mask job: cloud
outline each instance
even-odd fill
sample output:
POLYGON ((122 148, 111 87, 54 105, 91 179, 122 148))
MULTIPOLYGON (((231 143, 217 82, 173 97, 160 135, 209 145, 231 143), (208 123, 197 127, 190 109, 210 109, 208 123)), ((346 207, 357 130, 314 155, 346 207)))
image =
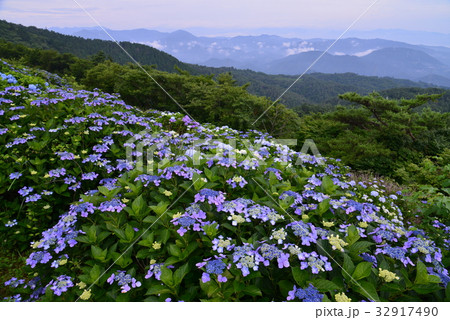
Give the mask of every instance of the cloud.
POLYGON ((299 47, 295 48, 290 48, 286 50, 286 52, 288 56, 291 55, 302 53, 313 51, 316 50, 312 47, 299 47))
MULTIPOLYGON (((354 53, 353 56, 362 57, 368 55, 377 50, 379 49, 368 49, 368 50, 360 52, 354 53)), ((336 56, 336 53, 335 54, 336 56)))
POLYGON ((152 42, 144 42, 142 43, 150 46, 156 49, 161 50, 163 50, 167 47, 159 42, 161 41, 156 40, 152 42))

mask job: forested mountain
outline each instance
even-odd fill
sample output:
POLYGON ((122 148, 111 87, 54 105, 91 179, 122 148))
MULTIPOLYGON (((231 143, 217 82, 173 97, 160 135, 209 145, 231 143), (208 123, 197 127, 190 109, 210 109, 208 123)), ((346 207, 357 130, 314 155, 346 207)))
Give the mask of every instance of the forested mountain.
MULTIPOLYGON (((432 86, 428 84, 401 79, 360 76, 352 73, 334 74, 308 73, 280 99, 284 104, 301 112, 329 109, 338 102, 337 95, 350 91, 362 94, 395 88, 410 87, 426 88, 432 86)), ((250 84, 247 88, 248 92, 274 100, 278 98, 295 80, 297 76, 275 75, 270 75, 260 72, 230 68, 216 68, 184 63, 161 51, 144 45, 121 42, 121 44, 136 60, 145 65, 155 65, 158 70, 170 72, 175 72, 176 66, 194 75, 218 75, 222 73, 231 73, 238 85, 250 84)), ((64 53, 69 53, 82 58, 91 57, 101 52, 113 61, 122 64, 131 62, 130 58, 112 41, 83 39, 79 37, 63 35, 55 32, 31 27, 26 27, 0 20, 0 39, 14 43, 22 44, 28 47, 54 50, 64 53)), ((51 66, 46 65, 44 69, 56 72, 51 66)), ((8 45, 4 43, 3 49, 6 53, 8 45)), ((176 33, 171 36, 185 36, 180 33, 176 33)), ((10 53, 13 55, 21 53, 10 53)))
MULTIPOLYGON (((315 72, 332 73, 341 73, 352 72, 360 75, 381 76, 388 76, 426 82, 446 87, 450 81, 450 48, 442 46, 434 46, 416 45, 399 41, 393 41, 374 36, 369 39, 356 38, 354 34, 350 37, 341 39, 332 46, 335 37, 327 38, 308 38, 304 31, 299 33, 302 37, 285 37, 267 34, 228 37, 214 36, 198 36, 180 29, 173 32, 165 32, 143 29, 134 30, 107 30, 115 39, 150 45, 174 56, 184 62, 217 67, 234 67, 240 69, 248 69, 273 74, 301 74, 323 51, 328 51, 311 70, 315 72)), ((100 39, 109 40, 109 36, 99 28, 82 28, 77 30, 62 30, 63 33, 79 36, 89 39, 100 39)), ((448 41, 441 41, 440 45, 447 45, 448 41)))
MULTIPOLYGON (((87 58, 101 51, 118 63, 124 64, 130 62, 130 58, 125 53, 117 44, 111 41, 86 39, 79 37, 65 35, 51 31, 32 27, 26 27, 0 20, 0 38, 7 41, 24 45, 28 47, 43 49, 51 49, 63 53, 70 53, 81 58, 87 58)), ((161 51, 145 45, 139 44, 133 44, 129 42, 121 42, 122 47, 134 58, 142 64, 153 65, 157 65, 159 70, 168 71, 172 72, 176 65, 180 66, 184 64, 172 56, 161 51)))

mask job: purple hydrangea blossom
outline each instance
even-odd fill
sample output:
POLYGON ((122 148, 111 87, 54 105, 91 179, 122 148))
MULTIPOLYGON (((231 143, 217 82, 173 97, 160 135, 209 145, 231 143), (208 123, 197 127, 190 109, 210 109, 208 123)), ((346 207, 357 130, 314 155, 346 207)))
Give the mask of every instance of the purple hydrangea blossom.
POLYGON ((21 188, 18 192, 22 197, 24 197, 30 194, 34 189, 31 187, 25 187, 21 188))
POLYGON ((209 189, 201 189, 200 192, 195 195, 195 203, 208 201, 209 204, 214 204, 217 206, 221 205, 225 200, 224 193, 220 191, 217 191, 209 189))
POLYGON ((56 280, 52 280, 48 285, 55 295, 59 296, 64 292, 66 292, 69 288, 74 286, 71 276, 61 275, 56 280))
POLYGON ((66 175, 66 169, 64 168, 58 168, 60 169, 50 170, 48 174, 51 177, 56 177, 54 178, 62 177, 66 175))
POLYGON ((207 258, 203 262, 195 264, 197 267, 205 270, 202 275, 201 279, 203 283, 209 282, 211 279, 211 275, 217 275, 218 282, 227 282, 227 278, 223 274, 225 270, 230 268, 230 265, 226 266, 228 265, 222 260, 226 257, 221 255, 215 257, 215 259, 211 260, 213 258, 207 258))
POLYGON ((328 262, 328 258, 318 254, 314 251, 310 253, 303 252, 299 254, 299 259, 301 260, 300 267, 302 270, 307 268, 310 267, 313 274, 318 274, 321 270, 322 272, 327 271, 331 271, 332 269, 331 264, 332 263, 328 262))
POLYGON ((117 272, 112 274, 107 280, 107 281, 111 286, 115 281, 120 286, 121 292, 121 293, 125 293, 129 291, 133 288, 140 287, 142 283, 138 281, 129 274, 128 274, 124 271, 122 271, 118 270, 117 272))
POLYGON ((15 173, 12 173, 9 175, 9 179, 13 180, 16 179, 20 178, 22 175, 22 173, 18 172, 13 172, 15 173))
POLYGON ((118 199, 114 198, 113 200, 102 202, 98 208, 98 210, 99 210, 103 212, 120 212, 127 206, 118 199))
POLYGON ((294 287, 293 290, 288 292, 288 295, 287 300, 293 300, 296 298, 303 301, 304 302, 322 302, 323 298, 323 294, 320 294, 318 290, 311 284, 306 288, 305 289, 294 287))
POLYGON ((32 269, 33 268, 39 263, 44 264, 45 264, 51 260, 52 256, 49 252, 45 251, 38 251, 36 252, 32 252, 29 257, 26 261, 27 265, 30 265, 32 269))

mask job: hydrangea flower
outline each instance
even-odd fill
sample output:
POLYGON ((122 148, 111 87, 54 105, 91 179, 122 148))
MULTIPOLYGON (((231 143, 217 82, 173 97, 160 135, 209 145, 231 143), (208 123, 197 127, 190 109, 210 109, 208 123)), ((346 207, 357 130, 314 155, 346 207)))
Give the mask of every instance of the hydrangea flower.
POLYGON ((220 191, 216 191, 209 189, 201 189, 200 192, 195 195, 195 203, 199 202, 203 202, 207 201, 210 204, 214 204, 217 206, 221 205, 225 200, 224 193, 220 191))
POLYGON ((344 247, 348 245, 344 240, 340 239, 340 236, 338 235, 330 235, 329 237, 328 235, 328 240, 333 250, 338 250, 344 252, 343 246, 344 247))
POLYGON ((259 254, 257 258, 266 266, 268 266, 271 260, 275 259, 276 257, 278 264, 278 268, 283 269, 281 268, 290 267, 289 260, 290 255, 277 248, 275 245, 271 245, 264 243, 256 250, 259 254))
POLYGON ((282 244, 285 239, 286 241, 287 233, 282 227, 281 229, 275 230, 273 230, 271 235, 270 238, 271 239, 277 240, 278 244, 282 244))
POLYGON ((162 178, 160 176, 152 175, 142 174, 138 176, 134 181, 140 181, 145 185, 143 186, 147 187, 149 183, 153 183, 155 186, 159 186, 162 178))
POLYGON ((75 159, 75 155, 72 153, 65 151, 63 152, 56 152, 56 156, 57 154, 60 158, 60 160, 73 160, 75 159))
POLYGON ((249 244, 245 244, 242 246, 238 246, 234 248, 233 258, 233 262, 235 263, 237 268, 240 269, 244 277, 250 274, 250 268, 257 272, 259 265, 260 259, 259 259, 257 251, 254 250, 253 245, 249 244))
POLYGON ((83 173, 82 176, 81 180, 90 180, 92 181, 98 177, 98 173, 92 172, 88 172, 90 173, 83 173))
POLYGON ((34 195, 30 195, 25 198, 25 201, 26 203, 31 202, 36 202, 42 198, 41 195, 37 194, 32 194, 34 195))
POLYGON ((394 259, 399 260, 403 263, 405 267, 409 264, 413 266, 415 265, 407 255, 407 249, 406 249, 402 247, 393 247, 388 244, 386 244, 381 247, 377 248, 375 252, 375 255, 381 253, 385 254, 394 259))
POLYGON ((425 255, 425 261, 430 263, 434 261, 432 260, 438 261, 442 261, 442 255, 440 249, 436 247, 433 241, 416 237, 410 237, 406 243, 404 244, 403 248, 409 249, 411 253, 415 253, 419 252, 425 255))
POLYGON ((227 282, 227 278, 223 275, 224 271, 232 266, 227 264, 222 260, 226 257, 223 254, 218 256, 214 256, 215 259, 211 260, 213 258, 208 258, 203 260, 203 262, 197 263, 196 266, 201 269, 205 270, 202 275, 201 279, 203 283, 209 282, 211 279, 211 275, 217 275, 218 282, 227 282))
POLYGON ((17 220, 15 219, 11 220, 13 221, 8 221, 5 225, 5 227, 12 227, 18 224, 17 220))
POLYGON ((114 273, 107 279, 107 284, 108 282, 111 286, 115 281, 120 286, 121 292, 121 293, 125 293, 129 291, 133 288, 140 287, 142 283, 138 281, 129 274, 128 274, 124 271, 122 271, 118 270, 118 271, 114 273), (130 286, 131 283, 131 288, 130 286))
POLYGON ((281 170, 275 168, 269 167, 264 171, 264 174, 267 174, 271 172, 274 173, 275 177, 279 180, 281 181, 282 180, 281 171, 281 170))
POLYGON ((28 195, 32 192, 33 192, 34 189, 31 187, 25 187, 21 188, 18 192, 22 197, 24 197, 28 195))
POLYGON ((313 243, 316 243, 318 238, 318 233, 317 235, 316 229, 314 225, 310 223, 306 223, 302 221, 296 221, 287 225, 287 227, 290 227, 293 231, 294 235, 301 238, 302 242, 302 245, 310 246, 312 242, 313 243))
POLYGON ((22 175, 22 173, 18 172, 13 172, 15 173, 12 173, 9 175, 9 179, 13 180, 16 179, 20 178, 22 175))
POLYGON ((300 267, 302 270, 307 268, 310 267, 313 274, 317 274, 320 272, 329 271, 333 270, 330 262, 328 262, 328 258, 318 254, 314 251, 310 253, 302 252, 299 256, 300 261, 301 259, 300 267))
POLYGON ((386 282, 391 282, 394 280, 399 280, 400 278, 394 273, 387 270, 385 270, 380 268, 378 269, 379 271, 378 276, 381 278, 386 282))
POLYGON ((53 291, 55 295, 59 296, 64 292, 66 292, 69 288, 74 286, 74 282, 73 284, 72 279, 70 276, 62 275, 55 280, 52 280, 47 286, 53 291))
POLYGON ((288 292, 288 295, 287 300, 293 300, 296 298, 303 301, 304 302, 322 302, 323 298, 323 294, 320 294, 318 290, 311 284, 306 288, 305 289, 299 288, 297 288, 294 284, 293 290, 288 292))
POLYGON ((26 261, 27 265, 30 265, 32 269, 33 268, 39 263, 44 264, 48 262, 52 257, 52 256, 49 252, 45 251, 38 251, 36 252, 32 252, 29 257, 26 261))
POLYGON ((224 249, 228 250, 226 251, 231 251, 234 247, 231 242, 232 239, 229 236, 228 238, 224 240, 224 237, 221 235, 219 235, 219 237, 212 240, 212 245, 213 243, 212 250, 219 252, 217 253, 223 253, 224 249))
POLYGON ((20 285, 24 284, 25 282, 26 281, 22 279, 18 279, 14 277, 12 277, 12 278, 4 283, 5 286, 10 286, 14 288, 16 288, 20 285))
POLYGON ((244 186, 248 184, 248 182, 241 176, 234 176, 233 178, 226 181, 233 189, 237 187, 239 184, 239 187, 243 188, 244 186))
POLYGON ((120 212, 127 206, 118 199, 115 198, 110 201, 108 201, 102 202, 98 208, 98 210, 99 210, 103 212, 120 212))
POLYGON ((64 168, 60 168, 58 169, 50 170, 48 174, 49 177, 56 177, 54 178, 62 177, 66 175, 66 169, 64 168))

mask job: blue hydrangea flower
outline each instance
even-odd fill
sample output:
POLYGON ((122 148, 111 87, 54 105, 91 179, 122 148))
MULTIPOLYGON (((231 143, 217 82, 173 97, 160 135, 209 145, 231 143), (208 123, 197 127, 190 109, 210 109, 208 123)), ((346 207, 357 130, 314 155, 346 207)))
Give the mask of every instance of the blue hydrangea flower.
POLYGON ((100 204, 99 208, 97 209, 101 211, 104 212, 110 211, 108 212, 120 212, 127 206, 118 199, 115 198, 110 201, 106 201, 100 204))
POLYGON ((17 220, 15 219, 11 220, 13 221, 8 221, 5 225, 5 227, 12 227, 18 224, 17 220))
POLYGON ((125 293, 129 291, 133 288, 140 287, 142 282, 138 281, 129 274, 128 274, 124 271, 122 271, 118 270, 117 272, 112 274, 107 280, 107 281, 111 286, 115 281, 120 286, 121 292, 121 293, 125 293), (130 286, 131 283, 131 288, 130 286))
POLYGON ((310 253, 303 252, 299 254, 299 259, 301 260, 300 267, 302 270, 307 268, 310 267, 313 274, 318 274, 319 272, 330 271, 332 270, 331 264, 332 263, 328 262, 328 258, 318 254, 314 251, 310 253))
POLYGON ((74 286, 71 276, 61 275, 56 280, 52 280, 48 285, 55 295, 59 296, 64 292, 66 292, 69 288, 74 286))
POLYGON ((211 275, 217 275, 218 282, 227 282, 227 278, 223 274, 225 270, 230 268, 230 265, 226 266, 228 265, 222 260, 226 257, 224 255, 214 256, 215 260, 210 260, 213 258, 207 258, 202 262, 195 264, 199 268, 205 270, 202 275, 201 279, 203 283, 209 282, 211 279, 211 275))
POLYGON ((12 180, 20 178, 22 175, 20 172, 14 172, 13 174, 12 172, 9 176, 10 179, 12 180))
POLYGON ((294 287, 293 290, 288 292, 288 295, 287 300, 293 300, 296 298, 303 301, 304 302, 322 302, 323 298, 323 294, 320 294, 318 290, 311 284, 306 288, 305 289, 294 287))

